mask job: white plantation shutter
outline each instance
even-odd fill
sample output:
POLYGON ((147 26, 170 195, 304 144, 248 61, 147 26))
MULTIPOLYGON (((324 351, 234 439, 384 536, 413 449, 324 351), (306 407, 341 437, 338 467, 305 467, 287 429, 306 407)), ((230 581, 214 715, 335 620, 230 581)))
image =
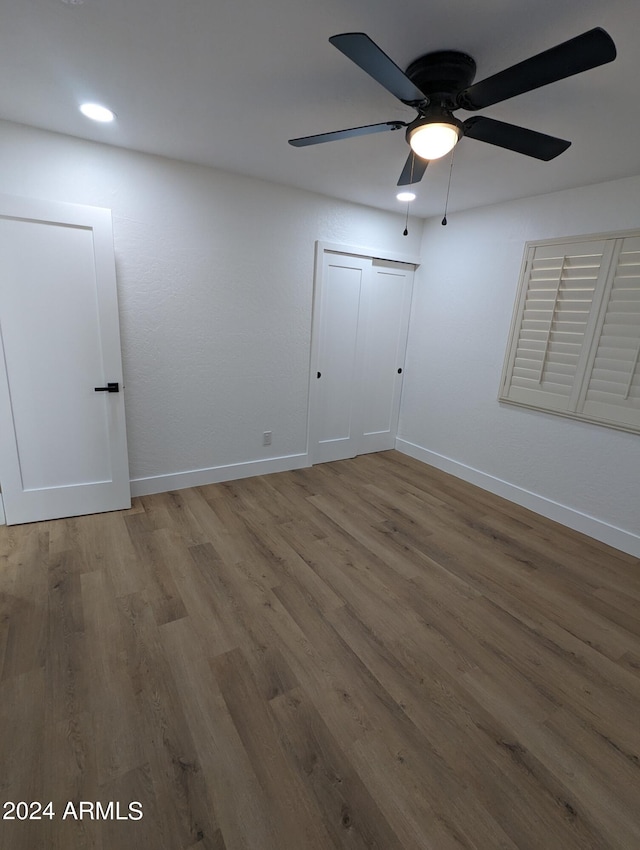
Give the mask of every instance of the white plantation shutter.
POLYGON ((596 287, 603 274, 603 259, 607 246, 605 240, 569 244, 539 245, 531 248, 525 268, 520 319, 513 347, 513 365, 508 386, 504 388, 503 396, 512 401, 559 411, 568 411, 575 392, 575 378, 584 357, 584 341, 589 322, 596 287))
POLYGON ((640 429, 640 233, 627 236, 535 243, 527 246, 500 394, 501 400, 632 430, 640 429))
POLYGON ((585 397, 580 410, 587 417, 640 428, 640 235, 619 240, 617 256, 613 273, 610 277, 606 303, 586 386, 585 397))

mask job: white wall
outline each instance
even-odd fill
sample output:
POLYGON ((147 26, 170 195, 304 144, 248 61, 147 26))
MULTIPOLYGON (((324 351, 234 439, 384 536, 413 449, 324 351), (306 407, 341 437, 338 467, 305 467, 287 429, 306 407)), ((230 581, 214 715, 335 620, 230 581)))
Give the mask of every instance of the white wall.
POLYGON ((305 464, 314 246, 316 240, 360 245, 417 255, 422 226, 416 222, 404 238, 404 217, 253 179, 0 122, 0 183, 3 193, 107 207, 113 210, 131 474, 134 493, 150 492, 305 464), (262 432, 273 431, 273 445, 262 448, 262 432))
POLYGON ((417 274, 404 385, 398 447, 428 462, 640 557, 640 455, 639 436, 498 403, 497 398, 525 241, 640 227, 640 178, 632 178, 450 215, 447 227, 432 219, 425 224, 421 254, 424 261, 417 274))
POLYGON ((381 251, 422 254, 424 261, 417 274, 398 444, 399 448, 640 556, 640 496, 637 436, 498 404, 497 392, 525 240, 640 226, 640 177, 448 216, 448 227, 427 221, 423 234, 415 222, 405 239, 403 217, 240 176, 0 122, 0 187, 5 193, 112 208, 120 304, 131 473, 135 494, 305 464, 314 243, 318 240, 374 246, 381 251), (261 447, 262 431, 273 431, 272 447, 261 447))

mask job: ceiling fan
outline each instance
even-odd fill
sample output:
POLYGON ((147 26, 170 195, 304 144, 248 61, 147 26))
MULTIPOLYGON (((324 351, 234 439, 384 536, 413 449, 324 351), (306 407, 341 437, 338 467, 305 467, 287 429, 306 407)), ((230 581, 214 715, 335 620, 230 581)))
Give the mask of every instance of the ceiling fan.
POLYGON ((475 139, 545 161, 555 158, 568 148, 572 142, 487 117, 477 115, 460 122, 452 113, 459 109, 473 111, 485 108, 510 98, 613 61, 616 56, 615 43, 603 28, 595 28, 474 84, 476 62, 466 53, 451 50, 432 52, 419 57, 403 72, 367 34, 358 32, 340 34, 330 37, 329 42, 403 103, 417 110, 417 117, 411 122, 395 120, 288 140, 290 145, 301 147, 352 137, 406 128, 405 137, 411 149, 397 185, 402 186, 420 182, 430 161, 444 155, 464 136, 475 139))

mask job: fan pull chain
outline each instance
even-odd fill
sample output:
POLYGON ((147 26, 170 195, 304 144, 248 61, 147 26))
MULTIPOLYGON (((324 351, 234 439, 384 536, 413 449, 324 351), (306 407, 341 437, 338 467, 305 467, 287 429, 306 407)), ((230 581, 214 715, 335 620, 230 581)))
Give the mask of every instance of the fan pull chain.
POLYGON ((403 236, 408 236, 408 224, 409 208, 410 202, 407 202, 406 219, 405 224, 405 228, 403 232, 403 236))
POLYGON ((444 216, 441 223, 445 227, 447 224, 447 214, 448 204, 451 182, 452 172, 454 160, 455 152, 455 146, 452 151, 449 177, 448 182, 445 206, 444 216))
MULTIPOLYGON (((406 219, 405 224, 405 228, 403 232, 403 236, 408 236, 408 222, 410 202, 407 202, 406 219)), ((411 165, 410 182, 409 186, 413 184, 413 178, 415 158, 415 153, 412 152, 411 165)))

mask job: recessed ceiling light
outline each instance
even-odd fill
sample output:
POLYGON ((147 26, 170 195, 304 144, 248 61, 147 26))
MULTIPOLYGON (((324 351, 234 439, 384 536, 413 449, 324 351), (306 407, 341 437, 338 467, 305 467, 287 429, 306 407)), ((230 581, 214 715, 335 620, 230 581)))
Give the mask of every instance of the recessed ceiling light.
POLYGON ((80 106, 80 111, 87 117, 93 120, 106 123, 114 120, 115 114, 109 109, 96 103, 85 103, 80 106))
POLYGON ((412 192, 399 192, 396 196, 399 201, 409 202, 415 200, 416 194, 412 192))

